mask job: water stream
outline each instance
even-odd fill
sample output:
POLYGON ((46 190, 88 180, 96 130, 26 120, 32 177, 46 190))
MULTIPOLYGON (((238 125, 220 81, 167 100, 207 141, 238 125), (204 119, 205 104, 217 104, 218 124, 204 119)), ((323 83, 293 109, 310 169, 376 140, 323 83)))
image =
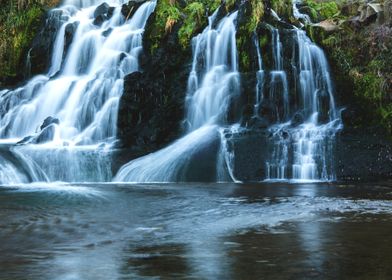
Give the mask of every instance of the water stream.
POLYGON ((23 87, 13 90, 0 91, 0 138, 15 142, 27 136, 31 136, 26 145, 13 147, 13 150, 18 158, 29 163, 31 169, 39 169, 39 180, 60 181, 107 181, 111 179, 111 166, 106 147, 115 141, 117 130, 117 117, 119 100, 123 92, 123 79, 126 74, 139 70, 138 58, 142 48, 142 36, 146 22, 156 5, 155 1, 146 2, 139 7, 128 21, 121 11, 123 1, 108 1, 100 7, 106 19, 101 23, 95 21, 99 13, 98 5, 105 1, 78 1, 68 0, 60 7, 50 12, 60 14, 61 26, 55 38, 50 67, 47 74, 34 77, 23 87), (65 49, 66 31, 70 27, 74 28, 73 38, 69 48, 65 49), (48 116, 58 119, 46 128, 39 128, 48 116))

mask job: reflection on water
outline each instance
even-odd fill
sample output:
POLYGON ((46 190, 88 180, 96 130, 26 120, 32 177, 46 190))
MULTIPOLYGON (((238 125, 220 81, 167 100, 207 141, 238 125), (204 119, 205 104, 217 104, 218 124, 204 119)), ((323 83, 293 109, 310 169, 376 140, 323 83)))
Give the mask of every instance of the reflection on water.
POLYGON ((0 188, 0 279, 7 279, 40 279, 127 279, 144 278, 243 279, 318 279, 322 278, 369 279, 392 279, 392 240, 392 191, 391 187, 371 186, 341 186, 326 184, 291 185, 277 184, 239 185, 234 184, 208 185, 189 184, 183 185, 71 185, 54 183, 47 185, 25 185, 0 188))

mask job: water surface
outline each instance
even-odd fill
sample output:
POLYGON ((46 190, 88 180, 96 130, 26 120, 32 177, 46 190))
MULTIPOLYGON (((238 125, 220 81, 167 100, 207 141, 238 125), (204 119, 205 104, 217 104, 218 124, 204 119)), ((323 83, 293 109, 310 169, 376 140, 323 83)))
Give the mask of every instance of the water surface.
POLYGON ((97 184, 72 185, 59 183, 38 184, 0 187, 0 279, 7 279, 171 279, 337 279, 392 279, 392 188, 387 184, 377 185, 287 184, 256 184, 252 185, 226 184, 129 185, 97 184))

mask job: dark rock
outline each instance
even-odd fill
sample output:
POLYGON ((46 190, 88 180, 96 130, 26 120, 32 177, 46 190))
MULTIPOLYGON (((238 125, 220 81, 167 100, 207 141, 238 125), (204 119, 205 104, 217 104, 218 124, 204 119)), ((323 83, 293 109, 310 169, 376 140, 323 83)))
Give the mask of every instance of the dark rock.
POLYGON ((390 179, 392 178, 392 142, 378 131, 372 131, 361 129, 345 129, 337 136, 335 164, 336 173, 338 180, 353 181, 378 181, 390 179))
POLYGON ((35 137, 35 139, 34 143, 39 144, 41 144, 52 141, 53 140, 55 135, 56 125, 57 124, 53 123, 42 129, 42 130, 39 134, 39 135, 35 137))
POLYGON ((25 137, 20 141, 15 144, 17 145, 23 145, 28 144, 32 142, 34 138, 34 136, 29 136, 25 137))
POLYGON ((110 7, 107 13, 107 15, 109 19, 113 16, 115 9, 115 7, 110 7))
POLYGON ((122 15, 127 19, 130 19, 141 5, 146 2, 146 0, 142 0, 140 1, 131 1, 126 4, 123 4, 121 11, 122 15))
POLYGON ((59 119, 51 117, 47 117, 44 121, 40 127, 40 131, 33 135, 27 136, 17 143, 18 145, 31 144, 41 144, 52 141, 54 138, 55 134, 56 126, 60 124, 59 119))
POLYGON ((34 75, 46 72, 49 68, 51 61, 52 53, 56 36, 62 24, 65 22, 62 16, 62 10, 52 10, 46 15, 46 19, 44 27, 42 29, 33 40, 32 46, 30 54, 31 64, 31 75, 34 75))
POLYGON ((110 6, 105 2, 103 3, 97 7, 95 11, 94 12, 94 18, 96 18, 102 15, 106 15, 109 12, 110 6))
POLYGON ((296 127, 300 125, 304 122, 304 117, 302 113, 300 112, 296 112, 291 121, 291 125, 292 127, 296 127))
MULTIPOLYGON (((180 50, 177 36, 180 25, 176 23, 171 32, 166 34, 159 46, 152 54, 148 51, 141 55, 141 64, 142 72, 135 72, 125 77, 124 84, 124 93, 121 98, 119 106, 118 129, 118 136, 123 147, 131 147, 139 153, 145 153, 153 151, 165 145, 179 137, 182 131, 181 123, 184 117, 184 109, 187 81, 190 69, 191 53, 190 49, 184 50, 180 50)), ((150 22, 154 19, 150 17, 143 40, 143 50, 151 50, 151 42, 149 39, 154 27, 150 22)))
POLYGON ((70 46, 73 41, 74 35, 76 31, 78 26, 79 26, 79 21, 67 24, 66 28, 65 29, 65 39, 64 50, 64 54, 63 56, 64 58, 70 46))
POLYGON ((104 21, 108 20, 108 17, 105 15, 100 15, 98 16, 94 19, 93 24, 97 26, 101 26, 102 25, 104 21))
POLYGON ((252 117, 249 124, 249 127, 256 129, 265 129, 269 127, 270 125, 269 121, 267 119, 258 117, 252 117))
POLYGON ((41 131, 50 125, 55 124, 59 125, 60 122, 59 119, 51 117, 52 116, 50 116, 46 118, 43 123, 40 127, 40 129, 41 131))
POLYGON ((110 35, 113 30, 112 28, 108 28, 108 29, 102 32, 102 36, 107 37, 110 35))
POLYGON ((232 172, 235 179, 244 182, 260 181, 265 179, 267 174, 265 160, 269 154, 269 147, 268 132, 258 132, 254 131, 249 134, 235 135, 227 140, 230 145, 234 156, 231 163, 233 168, 232 172))

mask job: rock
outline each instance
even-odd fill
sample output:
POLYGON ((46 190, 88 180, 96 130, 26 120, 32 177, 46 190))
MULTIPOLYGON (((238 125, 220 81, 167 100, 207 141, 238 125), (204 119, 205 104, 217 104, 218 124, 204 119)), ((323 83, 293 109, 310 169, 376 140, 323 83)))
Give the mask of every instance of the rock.
POLYGON ((392 178, 392 143, 383 135, 378 132, 367 130, 362 129, 345 129, 338 135, 337 139, 335 157, 335 166, 337 178, 339 180, 352 181, 379 181, 392 178))
POLYGON ((247 134, 236 134, 229 139, 227 139, 228 146, 230 146, 232 155, 233 155, 231 164, 232 168, 232 173, 235 179, 244 182, 253 182, 265 180, 267 174, 265 160, 268 158, 270 146, 269 145, 268 132, 264 131, 257 132, 255 131, 251 131, 247 134))
POLYGON ((255 129, 265 129, 269 127, 270 125, 269 121, 267 119, 258 117, 252 117, 249 122, 249 127, 255 129))
POLYGON ((41 132, 43 130, 50 125, 55 124, 59 125, 60 122, 59 119, 51 117, 52 116, 50 116, 46 118, 43 123, 40 127, 41 132))
POLYGON ((270 123, 275 123, 277 119, 276 112, 276 108, 275 104, 271 101, 266 99, 264 99, 261 103, 259 107, 259 116, 265 119, 270 123))
POLYGON ((127 19, 130 19, 141 5, 147 1, 143 0, 140 0, 142 1, 131 1, 126 4, 123 4, 121 11, 122 15, 127 19))
POLYGON ((62 24, 65 22, 62 16, 63 15, 61 10, 57 9, 49 12, 46 17, 45 25, 41 31, 36 36, 33 41, 31 50, 30 54, 31 64, 31 75, 40 74, 46 72, 49 68, 51 61, 52 53, 56 36, 62 24))
POLYGON ((43 122, 41 126, 40 127, 40 131, 33 135, 27 136, 17 143, 17 145, 30 144, 41 144, 53 141, 57 127, 60 123, 59 119, 51 117, 47 117, 43 122))
POLYGON ((34 136, 28 136, 26 137, 25 137, 20 141, 15 144, 18 145, 23 145, 27 144, 32 143, 32 142, 34 138, 34 136))
POLYGON ((94 18, 95 18, 93 22, 94 25, 101 26, 103 22, 111 18, 113 15, 115 8, 113 7, 111 7, 105 2, 98 6, 94 12, 94 18))
POLYGON ((110 6, 105 2, 103 3, 96 8, 94 12, 94 18, 97 18, 98 16, 105 15, 109 12, 110 6))
MULTIPOLYGON (((153 151, 163 146, 176 139, 181 133, 182 127, 181 123, 184 117, 184 107, 187 83, 191 64, 183 62, 191 62, 191 49, 180 50, 177 35, 180 25, 175 25, 172 32, 167 34, 163 41, 159 46, 152 54, 146 51, 141 57, 141 67, 142 72, 135 72, 126 76, 124 82, 124 93, 120 99, 118 125, 118 136, 123 147, 131 147, 139 152, 145 153, 153 151)), ((144 50, 149 50, 151 43, 149 34, 155 31, 153 26, 148 23, 143 41, 143 46, 144 50)))
POLYGON ((102 36, 107 37, 110 35, 113 30, 112 28, 108 28, 108 29, 102 32, 102 36))
POLYGON ((100 15, 98 16, 94 19, 93 24, 97 26, 101 26, 103 23, 103 22, 107 20, 109 18, 105 15, 100 15))
POLYGON ((67 52, 70 46, 73 41, 74 35, 79 25, 79 21, 78 21, 71 23, 67 24, 66 28, 65 29, 65 35, 64 52, 64 57, 67 52))
POLYGON ((392 23, 392 0, 384 0, 384 15, 385 23, 388 23, 386 24, 391 25, 392 23))
POLYGON ((339 29, 339 25, 333 20, 332 20, 328 19, 330 20, 325 20, 316 24, 312 25, 315 26, 322 28, 324 31, 329 32, 337 31, 339 29))
POLYGON ((300 125, 304 122, 304 117, 302 112, 296 112, 291 121, 291 125, 292 127, 296 127, 300 125))
POLYGON ((57 124, 53 123, 49 125, 42 129, 38 136, 35 137, 35 143, 37 144, 41 144, 53 141, 55 135, 56 129, 57 124))
POLYGON ((359 10, 360 14, 359 19, 359 21, 365 23, 369 23, 374 21, 377 19, 379 19, 383 11, 383 7, 382 4, 376 3, 368 3, 368 4, 361 6, 359 10))

